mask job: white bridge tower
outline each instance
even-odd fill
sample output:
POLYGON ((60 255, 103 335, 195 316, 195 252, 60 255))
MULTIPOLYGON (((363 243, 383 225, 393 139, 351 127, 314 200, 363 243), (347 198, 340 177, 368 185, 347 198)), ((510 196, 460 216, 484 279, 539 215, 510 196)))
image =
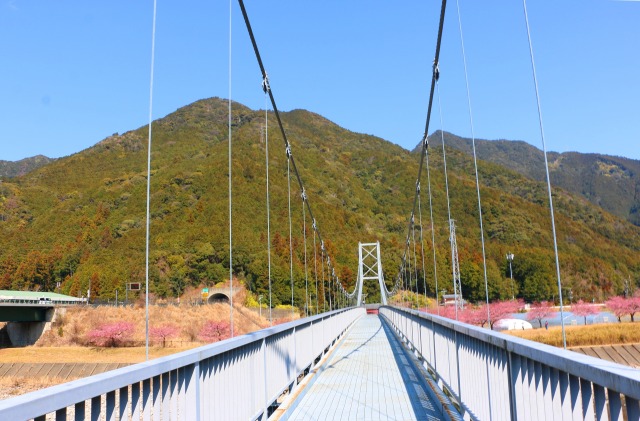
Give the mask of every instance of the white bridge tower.
POLYGON ((359 264, 358 273, 357 296, 357 304, 358 306, 362 305, 362 298, 363 282, 366 280, 378 280, 381 294, 381 298, 382 304, 387 305, 387 297, 382 270, 380 251, 380 246, 379 241, 375 243, 359 243, 359 264))

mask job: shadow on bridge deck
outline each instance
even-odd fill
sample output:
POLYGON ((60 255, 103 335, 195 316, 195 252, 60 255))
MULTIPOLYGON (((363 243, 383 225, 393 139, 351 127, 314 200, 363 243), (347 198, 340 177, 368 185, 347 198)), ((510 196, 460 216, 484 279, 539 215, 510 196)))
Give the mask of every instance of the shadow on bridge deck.
POLYGON ((442 410, 442 406, 414 363, 412 355, 406 351, 388 326, 378 316, 370 314, 361 318, 318 371, 315 376, 279 420, 418 420, 451 419, 442 410))

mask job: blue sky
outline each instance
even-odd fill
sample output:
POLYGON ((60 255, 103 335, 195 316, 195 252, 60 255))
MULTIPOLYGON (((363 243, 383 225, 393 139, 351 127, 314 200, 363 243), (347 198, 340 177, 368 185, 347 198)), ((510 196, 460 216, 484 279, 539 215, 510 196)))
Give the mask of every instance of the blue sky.
MULTIPOLYGON (((0 0, 0 160, 15 160, 39 154, 57 158, 77 152, 116 132, 122 133, 146 124, 148 118, 152 1, 52 1, 0 0)), ((246 4, 280 110, 303 108, 318 113, 352 131, 376 135, 412 149, 423 135, 440 1, 429 0, 402 2, 325 0, 321 2, 246 0, 246 4)), ((640 53, 640 1, 580 0, 528 0, 529 12, 548 150, 595 152, 640 159, 640 53)), ((460 0, 476 138, 523 140, 541 146, 522 5, 520 0, 460 0)), ((153 117, 158 119, 195 100, 215 96, 228 98, 228 57, 229 1, 158 1, 153 117)), ((463 136, 471 135, 455 1, 449 0, 440 64, 444 129, 463 136)), ((233 2, 232 98, 256 110, 265 106, 259 71, 237 3, 233 2)), ((440 128, 436 107, 430 131, 440 128)))

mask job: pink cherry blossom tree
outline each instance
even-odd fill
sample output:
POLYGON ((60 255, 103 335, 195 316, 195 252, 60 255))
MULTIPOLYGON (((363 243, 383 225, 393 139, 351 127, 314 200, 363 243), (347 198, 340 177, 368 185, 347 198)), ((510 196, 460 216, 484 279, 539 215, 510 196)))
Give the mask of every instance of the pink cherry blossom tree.
POLYGON ((172 324, 167 324, 165 325, 155 326, 150 328, 149 333, 152 338, 158 341, 162 342, 163 349, 166 345, 166 340, 177 337, 179 333, 179 328, 172 324))
POLYGON ((542 328, 542 320, 552 318, 558 313, 552 310, 552 304, 546 300, 541 302, 537 302, 532 304, 531 309, 527 312, 526 319, 529 321, 538 321, 540 328, 542 328))
POLYGON ((627 311, 631 318, 631 322, 635 322, 634 318, 636 313, 640 312, 640 296, 637 296, 627 299, 627 311))
POLYGON ((599 309, 594 305, 586 303, 582 300, 577 301, 579 302, 574 303, 571 307, 571 312, 575 315, 579 317, 584 317, 584 324, 586 325, 587 321, 587 317, 590 316, 595 315, 599 313, 599 309))
POLYGON ((628 313, 627 304, 627 299, 620 296, 616 296, 609 299, 605 304, 608 309, 617 317, 619 322, 621 322, 621 318, 628 313))
POLYGON ((230 337, 230 326, 229 322, 225 321, 207 321, 204 325, 199 334, 199 339, 205 342, 216 342, 230 337))
MULTIPOLYGON (((484 317, 482 317, 481 311, 482 310, 475 306, 467 305, 462 309, 458 309, 458 320, 465 323, 476 325, 483 325, 486 321, 486 311, 484 317)), ((456 318, 454 314, 452 318, 456 318)))
POLYGON ((132 322, 121 321, 117 322, 103 324, 88 332, 87 337, 89 342, 101 347, 113 347, 120 346, 131 340, 134 332, 134 326, 132 322))

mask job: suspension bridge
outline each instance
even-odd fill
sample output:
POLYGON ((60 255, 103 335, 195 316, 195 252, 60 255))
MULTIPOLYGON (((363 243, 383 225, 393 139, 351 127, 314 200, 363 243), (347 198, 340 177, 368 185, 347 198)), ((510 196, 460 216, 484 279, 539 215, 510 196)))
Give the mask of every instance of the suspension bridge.
MULTIPOLYGON (((305 281, 305 318, 237 337, 233 336, 233 294, 229 293, 232 339, 1 401, 0 420, 36 419, 147 420, 337 420, 640 420, 640 373, 634 369, 561 349, 526 341, 424 312, 389 305, 390 297, 427 281, 418 279, 419 260, 425 266, 422 212, 423 169, 427 176, 431 232, 433 236, 428 131, 440 73, 438 63, 447 0, 442 1, 426 123, 421 145, 420 161, 404 247, 396 277, 385 281, 379 243, 367 242, 358 245, 359 265, 354 289, 349 292, 336 274, 335 265, 316 220, 281 117, 243 0, 238 1, 262 75, 262 90, 269 101, 283 139, 287 158, 289 250, 293 254, 291 227, 291 181, 297 183, 303 204, 305 272, 307 277, 307 220, 313 231, 314 255, 319 247, 320 257, 313 259, 315 277, 305 281), (375 283, 380 292, 380 305, 364 308, 364 283, 375 283), (316 290, 316 315, 309 311, 312 288, 316 290), (324 296, 322 311, 317 296, 324 296)), ((455 221, 448 206, 452 280, 456 306, 462 299, 455 221)), ((232 176, 232 104, 229 98, 229 276, 233 292, 232 176)), ((265 129, 269 305, 271 309, 271 260, 268 139, 265 129)), ((474 142, 474 159, 485 285, 488 295, 481 199, 474 142)), ((148 179, 149 184, 152 134, 150 105, 148 179)), ((561 309, 562 301, 557 246, 554 242, 561 309)), ((291 300, 294 304, 293 258, 290 254, 291 300)), ((551 188, 548 183, 552 226, 555 234, 551 188)), ((434 283, 438 292, 434 246, 434 283)), ((147 222, 147 269, 149 249, 149 226, 147 222)), ((446 174, 444 139, 442 143, 446 174)))

